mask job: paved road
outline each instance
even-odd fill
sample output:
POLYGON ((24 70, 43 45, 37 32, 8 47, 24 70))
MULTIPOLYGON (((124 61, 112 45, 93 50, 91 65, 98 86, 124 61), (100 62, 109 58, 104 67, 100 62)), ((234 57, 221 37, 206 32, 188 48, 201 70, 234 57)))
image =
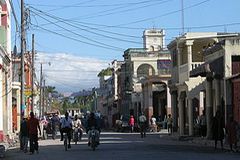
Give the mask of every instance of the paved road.
POLYGON ((139 134, 106 132, 101 134, 101 143, 99 147, 93 152, 87 145, 87 139, 85 134, 82 141, 78 145, 72 144, 72 149, 68 151, 64 151, 63 142, 60 142, 59 139, 55 140, 44 140, 40 141, 40 150, 39 154, 30 155, 22 152, 17 149, 12 149, 7 152, 5 159, 14 160, 49 160, 60 160, 83 159, 90 159, 98 160, 96 159, 113 160, 141 160, 152 159, 171 160, 175 159, 194 160, 205 160, 209 159, 214 160, 223 160, 240 159, 240 153, 232 153, 225 151, 215 150, 211 147, 201 146, 193 144, 186 142, 181 142, 168 137, 167 135, 153 134, 149 135, 148 134, 146 138, 142 139, 139 134))

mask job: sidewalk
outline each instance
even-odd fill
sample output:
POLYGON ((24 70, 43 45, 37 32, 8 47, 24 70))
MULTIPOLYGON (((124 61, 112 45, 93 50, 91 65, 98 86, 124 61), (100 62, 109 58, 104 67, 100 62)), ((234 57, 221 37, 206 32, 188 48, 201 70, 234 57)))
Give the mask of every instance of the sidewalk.
POLYGON ((14 139, 12 140, 10 139, 5 142, 0 142, 0 158, 4 158, 5 156, 6 151, 10 148, 12 147, 16 147, 19 143, 18 140, 18 136, 14 136, 14 139))
MULTIPOLYGON (((179 141, 186 142, 190 144, 193 144, 201 146, 206 146, 214 148, 215 147, 215 143, 214 140, 210 140, 204 137, 185 136, 179 136, 179 134, 175 132, 171 135, 165 135, 162 137, 167 138, 168 138, 174 141, 179 141)), ((224 150, 230 151, 230 145, 225 142, 225 138, 223 141, 223 146, 224 150)), ((220 141, 218 141, 217 146, 218 149, 222 148, 221 147, 220 141)), ((238 151, 239 149, 239 142, 238 144, 238 151)))

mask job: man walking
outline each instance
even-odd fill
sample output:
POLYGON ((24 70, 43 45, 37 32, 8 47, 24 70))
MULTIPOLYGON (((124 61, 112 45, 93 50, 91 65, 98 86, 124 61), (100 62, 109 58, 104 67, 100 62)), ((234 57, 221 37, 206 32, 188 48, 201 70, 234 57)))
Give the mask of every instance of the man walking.
POLYGON ((25 154, 27 152, 28 140, 28 131, 27 124, 27 120, 24 116, 23 118, 20 126, 20 149, 24 151, 25 154))
POLYGON ((146 137, 146 124, 147 120, 145 115, 144 114, 143 112, 139 118, 139 122, 141 135, 141 138, 146 137))
POLYGON ((28 121, 28 128, 30 143, 30 154, 33 154, 36 149, 37 154, 38 152, 38 129, 41 136, 41 132, 39 124, 39 120, 34 117, 34 113, 32 112, 30 112, 30 119, 28 121))

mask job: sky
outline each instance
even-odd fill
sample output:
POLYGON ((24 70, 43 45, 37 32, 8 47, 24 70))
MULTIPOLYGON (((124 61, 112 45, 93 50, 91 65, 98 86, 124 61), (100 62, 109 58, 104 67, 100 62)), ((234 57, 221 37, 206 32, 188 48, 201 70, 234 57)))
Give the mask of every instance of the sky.
MULTIPOLYGON (((31 35, 35 33, 36 67, 36 71, 39 78, 40 64, 43 63, 43 71, 46 81, 46 85, 55 86, 59 92, 76 92, 84 89, 87 90, 95 87, 99 87, 97 74, 103 69, 109 67, 114 59, 119 60, 123 60, 123 51, 129 48, 143 48, 142 36, 144 29, 164 29, 166 33, 166 45, 172 40, 184 32, 240 32, 240 18, 239 14, 240 8, 240 0, 141 0, 80 0, 24 0, 28 15, 27 24, 27 49, 31 51, 31 35), (182 10, 182 3, 183 1, 183 13, 182 10)), ((20 36, 16 29, 16 24, 20 25, 20 0, 12 0, 15 12, 17 16, 17 23, 12 17, 12 46, 20 44, 20 36)))

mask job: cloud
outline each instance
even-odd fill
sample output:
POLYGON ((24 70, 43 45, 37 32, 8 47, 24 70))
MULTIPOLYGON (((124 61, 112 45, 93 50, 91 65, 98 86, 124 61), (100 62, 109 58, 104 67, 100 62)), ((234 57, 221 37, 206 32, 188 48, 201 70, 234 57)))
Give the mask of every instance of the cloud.
POLYGON ((79 91, 83 89, 87 90, 99 86, 97 74, 103 69, 107 67, 109 62, 102 60, 94 58, 83 57, 71 54, 63 53, 56 53, 52 54, 48 53, 37 53, 36 64, 36 71, 39 78, 40 71, 40 65, 42 62, 43 74, 46 81, 46 85, 55 86, 59 92, 74 92, 79 91), (50 61, 50 66, 49 64, 50 61))

